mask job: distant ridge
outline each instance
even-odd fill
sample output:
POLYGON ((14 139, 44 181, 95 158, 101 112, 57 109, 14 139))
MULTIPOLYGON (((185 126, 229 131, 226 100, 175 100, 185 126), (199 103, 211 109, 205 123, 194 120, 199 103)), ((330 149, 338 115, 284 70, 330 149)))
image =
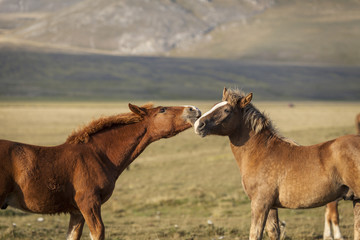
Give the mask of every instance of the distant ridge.
POLYGON ((128 0, 3 0, 0 3, 0 50, 9 48, 45 52, 53 52, 131 56, 163 56, 193 58, 228 59, 296 65, 360 66, 360 0, 320 0, 314 1, 292 0, 128 0))
POLYGON ((0 100, 82 100, 86 101, 125 100, 149 100, 154 101, 160 99, 174 100, 179 99, 210 100, 219 100, 224 86, 241 88, 246 92, 253 91, 257 100, 337 100, 360 101, 360 68, 354 67, 320 67, 253 64, 232 60, 181 59, 154 57, 130 57, 95 55, 54 54, 2 50, 0 54, 0 100))
POLYGON ((118 54, 131 55, 142 55, 161 54, 179 46, 203 39, 205 35, 217 27, 228 22, 240 21, 264 10, 272 4, 274 0, 153 0, 149 1, 143 0, 124 0, 114 1, 92 0, 70 0, 56 1, 52 4, 48 1, 42 0, 44 7, 35 0, 19 1, 23 2, 22 7, 9 0, 0 3, 0 9, 16 10, 20 13, 42 11, 47 14, 26 24, 14 28, 11 33, 11 37, 61 46, 103 51, 110 51, 118 54), (61 10, 55 12, 53 8, 61 6, 61 10))

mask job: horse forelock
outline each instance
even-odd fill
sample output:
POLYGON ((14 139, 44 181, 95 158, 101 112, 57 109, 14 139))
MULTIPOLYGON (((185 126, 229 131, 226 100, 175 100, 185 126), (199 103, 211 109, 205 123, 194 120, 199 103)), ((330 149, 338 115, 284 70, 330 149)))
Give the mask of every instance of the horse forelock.
MULTIPOLYGON (((79 129, 72 132, 67 138, 66 142, 71 144, 86 143, 90 138, 90 136, 102 130, 110 128, 117 125, 125 125, 140 122, 144 118, 131 112, 129 113, 124 113, 116 115, 104 117, 94 120, 85 126, 84 126, 79 129)), ((144 108, 149 109, 153 107, 153 103, 149 103, 140 107, 144 108)))
POLYGON ((239 89, 237 88, 233 89, 228 89, 222 99, 223 101, 227 101, 231 106, 236 106, 238 102, 241 98, 245 97, 245 93, 239 89))

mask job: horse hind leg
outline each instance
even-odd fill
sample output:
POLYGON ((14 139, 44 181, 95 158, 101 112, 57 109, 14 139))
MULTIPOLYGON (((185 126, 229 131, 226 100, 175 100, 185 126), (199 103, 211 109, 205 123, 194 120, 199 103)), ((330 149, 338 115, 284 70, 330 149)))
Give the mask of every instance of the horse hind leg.
POLYGON ((324 240, 333 240, 331 239, 339 240, 343 240, 343 238, 340 231, 339 224, 338 202, 339 201, 334 201, 332 202, 331 202, 326 205, 325 216, 324 234, 323 237, 324 240))
POLYGON ((360 200, 354 200, 353 202, 354 220, 354 240, 360 240, 360 200))
POLYGON ((339 215, 337 205, 337 201, 336 203, 336 208, 334 214, 332 216, 332 222, 331 220, 332 224, 333 234, 335 240, 343 240, 343 238, 340 230, 339 223, 339 215))
POLYGON ((333 240, 331 229, 331 222, 329 218, 328 217, 328 208, 326 205, 325 216, 325 222, 324 227, 323 240, 333 240))

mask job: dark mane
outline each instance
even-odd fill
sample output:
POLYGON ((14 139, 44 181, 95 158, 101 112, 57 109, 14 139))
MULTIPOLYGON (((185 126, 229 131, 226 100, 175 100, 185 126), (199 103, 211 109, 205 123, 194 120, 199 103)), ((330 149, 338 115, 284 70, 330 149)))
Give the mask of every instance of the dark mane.
MULTIPOLYGON (((291 144, 299 145, 296 142, 290 139, 284 137, 279 134, 277 130, 273 127, 273 125, 271 121, 265 114, 266 113, 261 113, 255 106, 250 103, 244 108, 244 118, 246 125, 247 123, 256 134, 260 132, 265 129, 267 129, 275 136, 291 144)), ((241 98, 245 97, 245 93, 242 91, 238 89, 228 89, 226 93, 226 96, 223 97, 223 101, 227 101, 230 105, 234 106, 238 103, 241 98)))
MULTIPOLYGON (((75 144, 88 142, 90 136, 104 129, 110 128, 116 125, 123 125, 135 123, 140 122, 143 118, 131 112, 129 113, 124 113, 116 115, 104 117, 94 120, 85 126, 79 129, 72 132, 67 138, 66 143, 75 144)), ((153 107, 153 104, 149 103, 141 107, 149 109, 153 107)))

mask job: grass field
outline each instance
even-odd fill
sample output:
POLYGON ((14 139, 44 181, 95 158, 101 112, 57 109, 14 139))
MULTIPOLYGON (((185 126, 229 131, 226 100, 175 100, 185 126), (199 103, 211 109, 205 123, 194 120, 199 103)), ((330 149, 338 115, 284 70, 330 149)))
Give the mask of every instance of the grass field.
POLYGON ((69 100, 78 101, 111 101, 145 99, 155 100, 166 99, 174 99, 211 100, 222 94, 220 90, 225 86, 239 86, 243 89, 250 89, 255 92, 255 100, 290 100, 339 100, 360 101, 359 67, 275 65, 248 63, 235 60, 220 60, 204 59, 129 57, 98 55, 52 54, 0 49, 0 101, 22 100, 55 101, 69 100))
MULTIPOLYGON (((146 240, 185 239, 189 240, 232 239, 248 239, 250 220, 250 203, 242 189, 241 178, 226 137, 209 137, 201 139, 190 129, 173 138, 159 141, 149 146, 144 152, 119 179, 112 197, 102 208, 103 219, 106 227, 106 239, 146 240), (208 225, 208 219, 213 223, 208 225)), ((128 111, 126 102, 109 103, 17 102, 0 102, 0 138, 40 145, 55 145, 64 142, 67 136, 74 129, 102 115, 110 115, 128 111)), ((282 134, 304 145, 312 144, 355 132, 354 119, 360 108, 360 102, 295 102, 295 107, 289 108, 287 102, 254 102, 255 105, 269 116, 282 134)), ((65 239, 69 216, 64 214, 51 216, 24 213, 9 207, 6 211, 0 211, 0 239, 65 239)), ((324 207, 307 210, 280 210, 280 219, 286 222, 286 239, 322 239, 324 207)), ((346 239, 352 239, 352 203, 340 201, 340 213, 341 229, 346 239)), ((179 105, 188 104, 197 105, 204 113, 212 106, 214 102, 184 101, 157 101, 154 105, 179 105)), ((90 239, 88 228, 84 227, 83 239, 90 239)), ((139 105, 144 102, 134 102, 139 105)))

